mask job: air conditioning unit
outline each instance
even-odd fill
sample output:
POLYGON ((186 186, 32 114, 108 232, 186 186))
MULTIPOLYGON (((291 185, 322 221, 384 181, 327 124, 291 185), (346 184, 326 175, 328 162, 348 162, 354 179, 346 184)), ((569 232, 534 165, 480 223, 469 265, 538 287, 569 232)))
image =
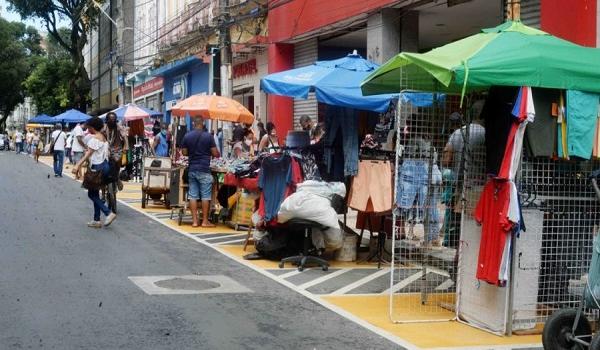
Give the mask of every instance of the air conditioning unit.
POLYGON ((177 100, 171 100, 169 101, 165 101, 165 108, 168 112, 169 111, 177 104, 177 100))

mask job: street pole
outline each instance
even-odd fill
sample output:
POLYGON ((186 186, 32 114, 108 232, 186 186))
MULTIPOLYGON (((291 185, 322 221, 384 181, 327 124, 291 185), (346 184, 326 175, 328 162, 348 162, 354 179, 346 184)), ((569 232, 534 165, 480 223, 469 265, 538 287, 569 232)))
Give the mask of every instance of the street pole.
POLYGON ((227 8, 230 0, 220 0, 221 4, 219 17, 220 21, 219 32, 219 42, 221 58, 221 95, 225 97, 232 98, 233 94, 232 83, 231 65, 232 59, 231 45, 229 25, 230 17, 227 8))
POLYGON ((125 91, 125 82, 123 68, 124 40, 123 42, 124 32, 124 15, 123 0, 118 0, 119 12, 119 16, 117 20, 117 62, 118 74, 119 100, 119 107, 124 105, 125 91))
MULTIPOLYGON (((233 85, 231 69, 232 57, 230 33, 229 26, 230 17, 228 10, 229 0, 220 0, 219 23, 219 44, 221 63, 220 72, 221 92, 221 96, 231 98, 233 97, 233 85)), ((223 140, 230 140, 231 128, 231 123, 226 123, 223 127, 223 140)), ((229 143, 224 142, 223 148, 225 153, 229 153, 229 143)))

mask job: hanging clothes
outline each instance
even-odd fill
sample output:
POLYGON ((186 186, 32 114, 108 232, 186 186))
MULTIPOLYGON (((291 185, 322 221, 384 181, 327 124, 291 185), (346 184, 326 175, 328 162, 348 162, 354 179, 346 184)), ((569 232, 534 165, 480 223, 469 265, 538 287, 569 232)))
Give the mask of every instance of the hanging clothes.
POLYGON ((481 113, 485 121, 485 131, 486 165, 485 174, 497 175, 505 152, 508 137, 514 118, 511 113, 513 108, 515 99, 518 94, 518 89, 513 87, 493 87, 490 90, 481 113))
POLYGON ((558 125, 557 132, 558 130, 557 141, 557 154, 559 158, 569 159, 568 149, 567 144, 567 115, 565 111, 565 107, 564 98, 562 92, 559 98, 557 123, 558 125))
POLYGON ((510 235, 514 224, 509 220, 508 215, 509 210, 511 189, 510 182, 504 180, 490 179, 485 186, 474 213, 475 220, 482 225, 482 235, 479 249, 479 253, 476 274, 476 278, 487 282, 494 285, 502 285, 501 274, 501 269, 504 259, 507 255, 505 252, 507 240, 510 235))
POLYGON ((559 101, 560 91, 555 89, 550 89, 536 88, 532 89, 533 95, 533 101, 536 113, 535 119, 535 123, 531 123, 527 126, 526 135, 526 139, 528 143, 528 149, 532 157, 551 157, 555 154, 556 146, 555 142, 549 142, 549 135, 554 141, 557 134, 557 124, 556 119, 552 112, 552 106, 559 101))
POLYGON ((343 146, 343 159, 341 154, 336 154, 336 161, 343 161, 344 176, 355 176, 358 172, 358 153, 359 149, 358 130, 358 115, 356 110, 350 108, 330 106, 329 112, 326 117, 325 152, 324 157, 330 174, 334 168, 333 161, 333 150, 336 138, 340 133, 343 138, 342 142, 343 146))
POLYGON ((287 186, 292 182, 291 159, 290 155, 282 155, 278 157, 266 157, 263 161, 259 178, 259 187, 262 189, 261 202, 264 202, 264 212, 260 214, 267 222, 275 218, 283 201, 287 186))
POLYGON ((571 157, 577 157, 590 160, 594 143, 594 135, 597 122, 598 112, 600 99, 598 95, 579 91, 569 90, 567 93, 567 107, 566 109, 568 118, 567 129, 567 137, 568 155, 571 157))
POLYGON ((358 175, 353 178, 352 190, 348 204, 350 208, 363 212, 367 211, 369 202, 373 205, 371 212, 379 213, 392 210, 392 181, 391 164, 389 161, 367 160, 362 160, 359 163, 358 175))

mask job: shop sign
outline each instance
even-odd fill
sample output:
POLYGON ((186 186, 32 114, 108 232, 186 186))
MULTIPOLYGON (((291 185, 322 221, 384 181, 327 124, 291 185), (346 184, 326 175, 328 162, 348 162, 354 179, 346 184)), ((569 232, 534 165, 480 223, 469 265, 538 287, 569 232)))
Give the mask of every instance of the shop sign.
POLYGON ((182 99, 186 97, 187 91, 187 74, 184 74, 175 78, 173 83, 172 90, 173 98, 176 99, 182 99))
POLYGON ((252 59, 248 61, 233 66, 233 78, 239 78, 244 76, 256 74, 257 72, 257 66, 256 59, 252 59))
POLYGON ((162 77, 158 77, 135 87, 134 88, 134 97, 137 97, 149 94, 150 93, 159 90, 163 88, 163 79, 162 77))

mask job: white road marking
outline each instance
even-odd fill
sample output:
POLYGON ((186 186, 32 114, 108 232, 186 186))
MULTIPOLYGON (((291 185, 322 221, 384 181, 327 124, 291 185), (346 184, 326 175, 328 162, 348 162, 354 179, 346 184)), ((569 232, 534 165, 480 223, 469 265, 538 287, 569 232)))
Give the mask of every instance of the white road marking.
POLYGON ((384 268, 372 274, 360 279, 337 290, 328 295, 341 295, 345 294, 350 291, 365 284, 382 276, 390 273, 390 268, 384 268))
POLYGON ((203 240, 207 242, 214 240, 222 239, 227 238, 235 238, 244 236, 245 238, 246 234, 233 234, 229 235, 229 234, 227 235, 218 236, 214 237, 210 237, 203 240))
POLYGON ((416 281, 422 277, 422 272, 420 271, 404 279, 392 287, 387 289, 380 293, 383 294, 388 294, 391 292, 395 293, 403 288, 416 281))
POLYGON ((247 239, 245 238, 243 239, 232 240, 228 241, 220 242, 215 243, 215 244, 220 245, 226 245, 234 243, 244 242, 247 239))
MULTIPOLYGON (((188 233, 177 227, 173 227, 164 221, 158 220, 150 214, 123 201, 119 200, 123 205, 158 222, 167 228, 218 252, 231 259, 251 269, 260 274, 273 280, 337 314, 390 341, 409 350, 420 350, 422 349, 409 342, 387 331, 372 324, 342 308, 325 300, 320 295, 316 295, 305 290, 299 288, 292 283, 275 275, 264 269, 231 253, 219 249, 218 245, 212 245, 208 242, 204 242, 201 238, 195 235, 188 233)), ((511 349, 541 347, 541 343, 525 344, 506 346, 494 346, 494 348, 511 349)), ((490 346, 485 347, 468 347, 440 348, 437 350, 459 350, 463 349, 478 350, 489 350, 490 346)), ((52 164, 42 163, 52 169, 52 164)))
POLYGON ((314 279, 298 286, 297 288, 300 289, 307 289, 311 287, 319 284, 352 270, 347 268, 345 269, 341 269, 325 275, 314 279))
POLYGON ((454 282, 450 279, 446 279, 444 282, 435 288, 436 291, 443 291, 448 289, 454 285, 454 282))
MULTIPOLYGON (((297 275, 303 272, 303 271, 299 271, 298 269, 293 269, 292 271, 282 274, 278 276, 277 277, 281 279, 286 279, 293 276, 297 275)), ((304 270, 305 271, 309 270, 308 268, 304 270)))

